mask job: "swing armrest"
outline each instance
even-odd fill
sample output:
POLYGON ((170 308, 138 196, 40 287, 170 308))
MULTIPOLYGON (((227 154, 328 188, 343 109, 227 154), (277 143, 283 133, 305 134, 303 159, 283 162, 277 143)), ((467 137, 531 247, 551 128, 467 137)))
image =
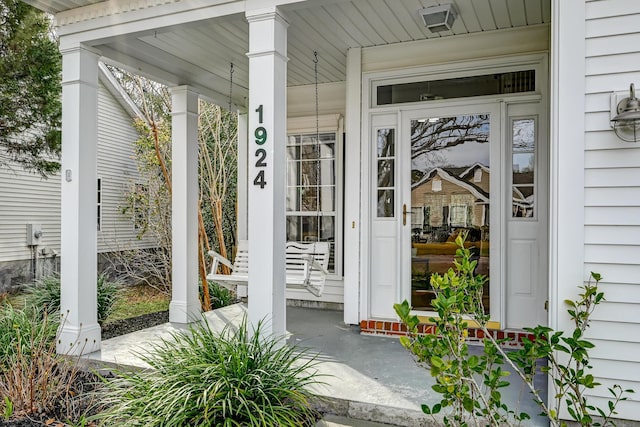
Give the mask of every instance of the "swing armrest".
POLYGON ((330 274, 329 273, 329 272, 322 264, 318 263, 315 259, 313 255, 309 254, 305 254, 301 257, 310 264, 310 267, 308 272, 310 275, 311 269, 311 268, 315 267, 318 271, 319 270, 326 275, 330 274))
POLYGON ((211 250, 207 253, 213 258, 213 263, 211 269, 211 273, 212 275, 216 274, 218 267, 219 263, 220 264, 227 266, 231 271, 234 268, 232 263, 225 257, 215 251, 211 250))

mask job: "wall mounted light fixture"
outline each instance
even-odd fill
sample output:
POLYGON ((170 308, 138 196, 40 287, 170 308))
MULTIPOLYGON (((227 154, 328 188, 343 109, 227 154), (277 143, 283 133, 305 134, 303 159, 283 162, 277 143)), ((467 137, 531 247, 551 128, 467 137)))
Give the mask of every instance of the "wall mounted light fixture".
MULTIPOLYGON (((626 97, 617 102, 612 102, 612 109, 611 114, 614 115, 611 119, 611 124, 616 134, 621 140, 629 142, 636 142, 640 141, 640 103, 635 94, 635 86, 631 82, 629 97, 626 97)), ((617 101, 617 97, 612 97, 617 101)))
POLYGON ((452 4, 443 4, 443 5, 427 7, 418 11, 423 20, 426 27, 432 32, 450 31, 457 16, 457 12, 455 8, 452 4))

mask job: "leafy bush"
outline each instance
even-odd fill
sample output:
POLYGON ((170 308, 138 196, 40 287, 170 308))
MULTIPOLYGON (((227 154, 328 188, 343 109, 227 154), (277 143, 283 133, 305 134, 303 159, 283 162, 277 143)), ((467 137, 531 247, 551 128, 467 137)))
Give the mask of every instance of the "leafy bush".
MULTIPOLYGON (((212 310, 230 305, 236 302, 236 298, 230 290, 224 287, 213 282, 207 282, 211 304, 209 309, 212 310)), ((200 292, 202 296, 202 287, 200 283, 200 292)))
POLYGON ((9 305, 0 308, 0 397, 0 412, 4 419, 43 418, 74 422, 83 418, 91 406, 90 395, 82 392, 86 381, 76 365, 70 360, 56 354, 56 332, 58 325, 57 316, 49 317, 46 312, 30 307, 24 310, 18 310, 9 305))
POLYGON ((487 329, 488 318, 482 305, 482 294, 485 277, 473 274, 477 261, 472 260, 471 252, 464 244, 465 236, 459 235, 456 241, 458 247, 453 268, 443 275, 433 273, 430 282, 437 295, 431 303, 439 317, 429 319, 434 325, 434 334, 422 335, 418 333, 419 318, 413 314, 407 301, 394 305, 394 309, 409 331, 409 335, 401 338, 401 344, 414 354, 436 380, 433 390, 443 397, 435 406, 422 405, 423 412, 433 415, 444 412, 444 425, 467 425, 488 423, 493 426, 519 424, 531 415, 511 410, 502 400, 500 390, 510 385, 505 379, 510 373, 502 368, 507 363, 523 381, 551 425, 555 427, 567 425, 561 418, 561 406, 565 409, 573 421, 580 426, 600 426, 615 425, 612 420, 618 403, 627 399, 626 394, 634 392, 615 385, 608 389, 612 399, 608 401, 606 410, 590 404, 587 398, 587 391, 599 385, 589 372, 591 368, 588 352, 595 345, 584 337, 590 318, 596 306, 604 300, 604 294, 598 290, 599 274, 591 272, 592 281, 580 287, 583 291, 577 300, 566 300, 567 310, 575 328, 570 335, 544 326, 524 329, 535 337, 531 340, 525 338, 521 349, 507 353, 487 329), (484 353, 480 356, 469 355, 467 340, 468 319, 475 321, 483 332, 484 353), (549 407, 535 387, 534 378, 537 372, 549 375, 553 391, 553 398, 549 407), (538 362, 546 359, 544 365, 538 362))
MULTIPOLYGON (((51 275, 38 280, 33 284, 26 287, 25 305, 37 307, 41 307, 51 316, 60 312, 60 297, 61 283, 59 275, 51 275)), ((108 281, 105 274, 100 274, 97 279, 97 301, 98 323, 102 324, 112 311, 117 295, 117 284, 108 281)))
POLYGON ((315 421, 315 413, 310 407, 308 386, 315 382, 314 360, 301 361, 299 348, 285 346, 281 341, 261 336, 260 327, 250 334, 245 320, 236 331, 227 326, 221 333, 214 332, 205 321, 186 332, 179 333, 155 346, 143 358, 153 369, 145 371, 120 372, 117 379, 109 380, 102 399, 108 408, 98 416, 105 425, 132 426, 287 426, 296 427, 310 425, 315 421))

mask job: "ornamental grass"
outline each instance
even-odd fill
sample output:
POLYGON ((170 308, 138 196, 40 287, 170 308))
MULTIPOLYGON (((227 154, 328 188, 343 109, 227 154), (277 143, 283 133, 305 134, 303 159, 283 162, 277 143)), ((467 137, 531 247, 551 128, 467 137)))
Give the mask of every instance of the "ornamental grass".
POLYGON ((312 426, 316 419, 316 413, 309 405, 310 393, 308 387, 316 382, 315 359, 303 357, 305 352, 263 334, 260 326, 251 334, 245 320, 237 329, 227 326, 221 333, 214 331, 205 320, 187 331, 174 334, 171 339, 162 341, 140 357, 153 368, 148 370, 118 372, 115 379, 106 380, 106 392, 102 398, 106 408, 98 418, 102 425, 135 426, 283 426, 312 426))

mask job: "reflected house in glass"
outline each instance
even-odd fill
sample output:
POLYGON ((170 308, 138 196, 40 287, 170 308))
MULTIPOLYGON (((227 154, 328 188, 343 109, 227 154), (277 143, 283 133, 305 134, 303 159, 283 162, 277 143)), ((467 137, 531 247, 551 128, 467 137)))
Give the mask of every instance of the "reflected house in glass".
MULTIPOLYGON (((434 168, 420 180, 412 185, 411 195, 412 213, 412 306, 425 309, 430 308, 430 300, 434 295, 429 284, 431 273, 445 273, 452 266, 456 248, 455 237, 462 231, 468 233, 466 245, 471 248, 478 263, 477 273, 489 276, 489 191, 490 171, 487 166, 477 163, 466 168, 434 168)), ((484 302, 486 309, 490 308, 487 297, 484 302)))
POLYGON ((416 241, 440 241, 443 233, 448 236, 453 228, 479 228, 488 225, 489 197, 488 187, 489 181, 489 168, 479 163, 459 173, 460 168, 435 168, 418 182, 412 186, 411 197, 412 206, 414 215, 412 219, 412 231, 416 241), (475 177, 478 182, 473 182, 475 177))

